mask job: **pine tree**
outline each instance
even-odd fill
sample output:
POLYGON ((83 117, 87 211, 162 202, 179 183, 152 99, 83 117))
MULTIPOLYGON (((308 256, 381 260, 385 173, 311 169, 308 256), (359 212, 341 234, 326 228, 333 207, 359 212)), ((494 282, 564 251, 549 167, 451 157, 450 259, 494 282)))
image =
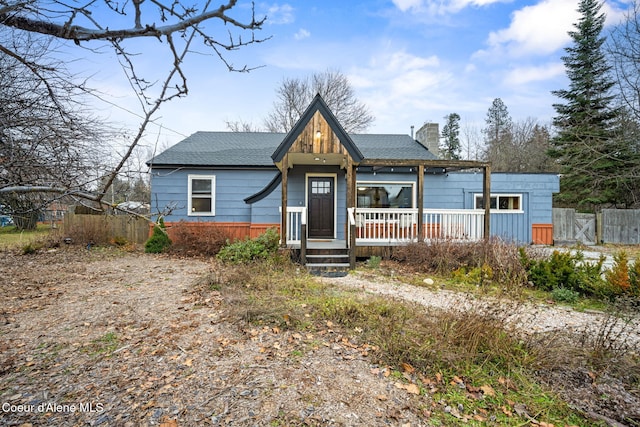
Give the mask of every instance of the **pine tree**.
POLYGON ((486 144, 484 156, 486 160, 492 162, 492 168, 497 171, 504 171, 509 169, 508 166, 513 144, 512 137, 513 123, 507 107, 500 98, 496 98, 489 109, 485 120, 487 127, 482 130, 485 135, 485 144, 486 144))
POLYGON ((567 205, 590 206, 598 207, 604 204, 616 203, 616 182, 612 178, 620 164, 615 156, 613 123, 618 111, 611 106, 614 96, 610 93, 614 83, 610 75, 610 67, 606 59, 603 48, 605 38, 601 35, 606 15, 600 12, 602 4, 595 0, 581 0, 578 7, 581 17, 574 26, 576 30, 568 32, 574 42, 566 49, 563 60, 570 83, 568 90, 558 90, 551 92, 565 102, 553 105, 557 115, 552 119, 558 135, 553 139, 549 155, 555 158, 561 168, 561 187, 557 200, 567 205))
POLYGON ((451 160, 460 160, 461 145, 459 137, 460 129, 460 116, 456 113, 452 113, 444 117, 447 122, 443 127, 441 135, 442 141, 441 154, 443 158, 451 160))

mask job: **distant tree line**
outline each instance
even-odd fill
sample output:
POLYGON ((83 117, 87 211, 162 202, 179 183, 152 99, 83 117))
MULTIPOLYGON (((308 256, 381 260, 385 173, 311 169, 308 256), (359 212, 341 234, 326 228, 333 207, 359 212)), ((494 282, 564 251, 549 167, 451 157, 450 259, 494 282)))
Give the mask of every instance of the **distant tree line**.
POLYGON ((565 49, 564 62, 570 87, 552 92, 560 101, 553 105, 556 112, 551 125, 542 125, 532 118, 514 122, 510 116, 507 107, 500 98, 496 98, 488 110, 480 139, 474 129, 468 129, 460 135, 459 115, 455 113, 445 116, 446 123, 441 134, 441 153, 442 158, 457 159, 466 147, 466 158, 491 161, 493 171, 510 172, 556 172, 560 174, 560 193, 556 195, 555 202, 560 206, 570 206, 587 211, 596 211, 606 207, 640 208, 640 78, 640 5, 636 1, 623 21, 607 35, 603 34, 605 15, 601 10, 602 4, 596 0, 580 0, 578 8, 580 17, 569 34, 573 42, 565 49))

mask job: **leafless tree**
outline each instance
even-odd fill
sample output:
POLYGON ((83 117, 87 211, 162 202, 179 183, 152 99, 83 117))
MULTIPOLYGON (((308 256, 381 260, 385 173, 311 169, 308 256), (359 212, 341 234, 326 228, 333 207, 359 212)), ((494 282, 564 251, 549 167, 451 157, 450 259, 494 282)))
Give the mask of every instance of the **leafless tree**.
POLYGON ((558 166, 547 154, 550 147, 550 134, 549 127, 542 125, 534 118, 511 121, 508 137, 501 140, 499 145, 495 145, 493 150, 486 151, 487 159, 492 163, 492 169, 498 172, 558 172, 558 166))
POLYGON ((246 122, 241 119, 233 121, 229 120, 225 121, 226 126, 229 131, 234 132, 259 132, 263 130, 258 126, 250 122, 246 122))
POLYGON ((482 142, 482 137, 480 129, 472 123, 466 122, 462 122, 461 129, 461 145, 463 152, 462 158, 469 160, 479 160, 483 149, 482 142))
MULTIPOLYGON (((34 82, 39 82, 41 88, 49 93, 49 113, 55 116, 55 110, 64 110, 55 87, 59 82, 66 82, 70 88, 85 90, 84 84, 78 84, 56 64, 51 61, 50 55, 34 56, 20 44, 10 44, 6 40, 21 39, 20 35, 29 34, 34 41, 37 34, 49 40, 71 41, 79 46, 83 55, 96 52, 106 45, 116 52, 126 78, 139 102, 142 117, 137 132, 130 137, 115 164, 101 175, 98 188, 82 187, 76 180, 54 176, 44 185, 26 179, 0 189, 0 194, 37 194, 45 203, 63 195, 74 195, 101 205, 107 191, 126 165, 145 135, 161 105, 176 98, 186 96, 188 92, 187 76, 182 67, 188 54, 195 51, 197 41, 215 57, 219 58, 230 71, 251 71, 248 66, 236 67, 225 59, 225 53, 267 39, 255 37, 254 32, 261 29, 264 19, 256 19, 253 7, 245 17, 235 17, 237 0, 229 0, 216 7, 209 1, 192 5, 181 1, 145 0, 118 2, 111 0, 86 1, 82 3, 53 0, 0 0, 0 31, 13 31, 12 36, 0 39, 0 54, 4 61, 8 58, 20 64, 34 82), (142 57, 128 41, 142 39, 154 40, 165 47, 166 59, 155 68, 165 67, 166 72, 162 78, 150 78, 142 73, 137 61, 142 57), (222 33, 215 23, 219 23, 225 29, 222 33)), ((81 151, 84 147, 76 139, 56 138, 57 144, 64 140, 73 141, 69 146, 53 146, 53 150, 81 151)), ((77 177, 84 176, 85 169, 71 162, 70 167, 78 169, 70 173, 77 177)), ((43 166, 54 159, 42 158, 43 166)))
POLYGON ((627 110, 634 116, 636 120, 640 120, 640 3, 635 0, 632 6, 627 13, 625 18, 620 25, 614 27, 608 40, 607 47, 608 52, 612 60, 613 69, 620 94, 627 110))
POLYGON ((98 120, 81 111, 82 92, 78 86, 70 82, 64 71, 64 64, 49 60, 46 64, 42 56, 50 50, 50 44, 44 40, 23 35, 8 40, 20 54, 20 59, 14 56, 0 54, 0 204, 12 214, 17 227, 25 229, 34 228, 39 214, 48 203, 60 197, 79 197, 89 193, 92 188, 97 188, 90 178, 94 171, 100 169, 100 163, 94 163, 92 159, 105 157, 105 152, 99 152, 107 134, 98 120), (37 78, 28 66, 40 62, 37 78))
POLYGON ((300 118, 316 94, 320 94, 331 110, 347 132, 353 133, 366 131, 373 121, 374 117, 365 105, 357 99, 348 78, 339 71, 328 70, 323 72, 314 74, 309 78, 305 79, 293 78, 286 78, 276 91, 277 99, 274 103, 272 111, 265 120, 265 126, 269 132, 288 132, 300 118))

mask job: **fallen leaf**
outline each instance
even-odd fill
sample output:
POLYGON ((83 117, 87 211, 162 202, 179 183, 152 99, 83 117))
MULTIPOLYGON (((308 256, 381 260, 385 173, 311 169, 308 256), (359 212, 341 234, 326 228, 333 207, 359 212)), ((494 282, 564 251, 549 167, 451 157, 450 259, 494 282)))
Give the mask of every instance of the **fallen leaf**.
POLYGON ((403 362, 402 365, 403 370, 406 374, 407 373, 411 374, 415 372, 415 368, 411 365, 407 363, 403 362))
POLYGON ((190 367, 192 366, 193 360, 194 359, 186 359, 184 363, 183 361, 183 365, 190 367))
POLYGON ((417 385, 412 383, 413 384, 408 384, 404 387, 409 393, 418 395, 420 394, 420 390, 418 386, 417 385))
POLYGON ((514 409, 517 415, 522 416, 529 416, 528 411, 527 413, 526 405, 524 404, 515 404, 514 407, 514 409))
POLYGON ((484 395, 491 396, 491 397, 495 396, 495 390, 489 385, 484 385, 480 387, 480 389, 483 393, 484 395))

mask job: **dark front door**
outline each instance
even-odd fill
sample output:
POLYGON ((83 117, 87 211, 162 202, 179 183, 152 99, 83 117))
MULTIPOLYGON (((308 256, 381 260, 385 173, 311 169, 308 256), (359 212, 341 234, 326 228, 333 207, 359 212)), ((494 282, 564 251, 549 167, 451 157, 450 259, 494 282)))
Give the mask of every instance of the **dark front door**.
POLYGON ((334 238, 334 193, 335 181, 333 177, 309 177, 308 182, 308 238, 334 238))

